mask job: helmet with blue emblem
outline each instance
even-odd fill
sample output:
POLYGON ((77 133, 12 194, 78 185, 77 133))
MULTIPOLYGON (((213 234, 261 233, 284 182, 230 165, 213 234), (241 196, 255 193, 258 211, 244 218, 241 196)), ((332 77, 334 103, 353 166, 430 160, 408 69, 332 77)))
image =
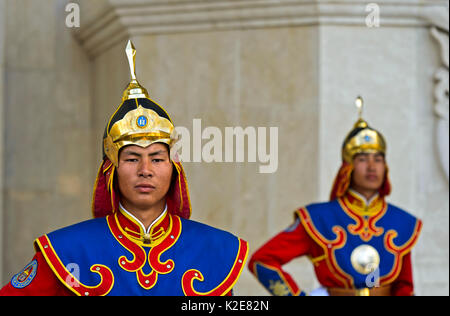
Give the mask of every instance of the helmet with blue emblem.
POLYGON ((362 117, 362 113, 363 101, 362 97, 358 96, 355 103, 359 111, 359 118, 350 132, 347 136, 342 146, 342 159, 347 162, 351 163, 355 155, 361 153, 381 153, 384 155, 386 152, 386 143, 382 134, 378 131, 370 127, 366 121, 362 117))
POLYGON ((128 41, 126 49, 130 70, 131 80, 123 94, 121 103, 109 120, 104 131, 103 142, 103 161, 98 172, 93 194, 92 209, 94 217, 102 217, 113 213, 118 209, 119 195, 115 183, 115 171, 118 167, 119 161, 119 154, 122 148, 129 145, 136 145, 144 148, 156 143, 162 143, 168 146, 170 158, 176 172, 172 179, 171 185, 166 197, 169 212, 184 218, 190 218, 191 209, 185 173, 174 146, 178 138, 173 122, 166 110, 150 98, 148 92, 139 82, 136 75, 136 50, 132 42, 128 41))
MULTIPOLYGON (((362 97, 358 96, 356 99, 355 103, 359 113, 359 117, 352 130, 346 136, 342 146, 342 164, 334 181, 330 196, 330 201, 343 196, 347 191, 350 185, 351 179, 351 175, 353 171, 353 160, 356 155, 360 154, 381 153, 384 157, 386 154, 386 142, 384 136, 377 130, 369 126, 367 122, 362 118, 363 102, 362 97)), ((385 178, 382 185, 379 190, 380 196, 385 196, 389 194, 391 189, 387 167, 386 165, 386 171, 385 178)))
POLYGON ((106 127, 104 135, 104 153, 115 166, 118 167, 118 155, 121 148, 128 145, 138 145, 142 147, 146 147, 156 142, 164 143, 172 147, 177 140, 176 131, 172 121, 167 112, 157 103, 151 100, 146 89, 140 85, 136 76, 135 63, 136 51, 131 41, 129 41, 126 50, 127 56, 129 61, 131 77, 131 81, 123 93, 122 102, 110 119, 106 127))

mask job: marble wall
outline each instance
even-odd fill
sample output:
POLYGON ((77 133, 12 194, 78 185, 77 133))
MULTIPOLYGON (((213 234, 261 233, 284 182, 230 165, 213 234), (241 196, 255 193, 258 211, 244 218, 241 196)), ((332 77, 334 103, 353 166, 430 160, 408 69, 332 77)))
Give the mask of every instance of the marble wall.
POLYGON ((8 280, 28 263, 34 254, 33 240, 43 234, 90 217, 90 201, 95 172, 94 155, 92 150, 91 119, 92 106, 91 99, 89 58, 71 35, 71 30, 65 26, 65 3, 58 0, 35 1, 31 0, 8 0, 3 2, 5 18, 0 21, 6 31, 4 51, 6 61, 3 74, 4 104, 2 119, 5 144, 1 147, 4 164, 3 185, 3 250, 1 256, 3 267, 3 283, 8 280))
MULTIPOLYGON (((386 15, 380 27, 369 28, 364 23, 364 4, 292 1, 223 1, 221 7, 209 1, 145 1, 121 0, 75 1, 81 6, 81 29, 71 30, 64 26, 66 0, 48 0, 44 7, 31 0, 0 0, 7 13, 4 20, 0 19, 0 58, 4 54, 5 63, 0 65, 0 112, 4 104, 2 120, 6 143, 0 146, 0 165, 3 158, 4 173, 0 180, 3 185, 3 223, 0 217, 3 246, 0 252, 4 282, 25 265, 33 254, 32 240, 46 232, 90 217, 91 192, 100 160, 103 130, 107 121, 120 102, 123 90, 129 81, 129 71, 124 51, 127 39, 131 37, 137 49, 137 76, 152 98, 169 112, 176 125, 185 127, 192 132, 194 119, 201 119, 202 127, 215 126, 222 131, 229 127, 278 127, 278 169, 272 174, 259 174, 258 163, 224 163, 185 162, 193 210, 192 219, 233 232, 249 242, 251 254, 269 238, 292 223, 292 213, 297 207, 313 202, 327 200, 333 179, 340 165, 340 145, 357 118, 353 101, 360 93, 365 99, 364 117, 386 136, 388 144, 388 160, 393 188, 389 201, 410 211, 425 221, 422 236, 413 252, 414 272, 417 295, 448 295, 448 215, 449 211, 448 184, 436 154, 436 116, 433 109, 434 74, 441 62, 439 48, 429 34, 429 24, 418 17, 416 2, 399 1, 396 9, 385 0, 381 12, 386 15), (2 26, 8 44, 1 50, 2 26)), ((304 290, 309 291, 318 286, 309 260, 300 257, 285 266, 304 290)), ((236 295, 268 295, 246 268, 235 288, 236 295)), ((442 7, 444 2, 435 0, 432 5, 442 7)))

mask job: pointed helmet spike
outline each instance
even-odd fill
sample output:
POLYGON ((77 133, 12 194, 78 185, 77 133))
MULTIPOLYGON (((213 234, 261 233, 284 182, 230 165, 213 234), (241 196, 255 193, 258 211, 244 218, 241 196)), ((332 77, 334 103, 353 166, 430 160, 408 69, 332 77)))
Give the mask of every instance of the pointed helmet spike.
POLYGON ((354 128, 359 127, 364 128, 368 126, 367 122, 364 121, 362 117, 364 102, 362 97, 360 96, 358 96, 355 100, 355 104, 358 110, 358 121, 356 122, 354 128))
POLYGON ((355 104, 358 109, 358 118, 361 119, 362 119, 363 104, 363 100, 361 96, 358 96, 355 101, 355 104))
POLYGON ((128 58, 129 65, 131 77, 131 82, 125 90, 123 94, 122 101, 123 102, 129 99, 149 98, 148 92, 145 88, 141 86, 137 79, 136 74, 136 50, 131 40, 129 40, 126 47, 125 51, 128 58))
POLYGON ((126 47, 126 54, 128 58, 131 76, 132 82, 135 81, 137 81, 136 74, 136 58, 135 60, 136 55, 136 51, 134 46, 130 39, 129 40, 126 47))

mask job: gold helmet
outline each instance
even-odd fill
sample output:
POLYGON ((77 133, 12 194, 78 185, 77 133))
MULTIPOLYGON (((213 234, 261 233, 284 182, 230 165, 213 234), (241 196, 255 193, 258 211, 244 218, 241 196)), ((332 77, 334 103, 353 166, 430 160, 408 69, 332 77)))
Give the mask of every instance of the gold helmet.
POLYGON ((147 90, 139 84, 136 77, 135 62, 136 51, 131 41, 129 41, 126 48, 126 52, 129 63, 131 75, 131 81, 126 89, 123 93, 122 102, 109 121, 106 127, 103 139, 103 149, 104 153, 115 166, 118 167, 118 158, 120 149, 125 146, 130 145, 137 145, 142 147, 146 147, 156 142, 161 142, 166 144, 171 148, 177 140, 176 132, 172 120, 166 111, 159 105, 149 98, 147 90))
POLYGON ((169 213, 189 219, 191 212, 190 199, 186 177, 182 164, 176 157, 177 151, 172 149, 178 139, 174 125, 168 113, 159 105, 149 98, 147 90, 140 85, 136 77, 135 64, 136 51, 130 40, 126 48, 131 74, 131 81, 124 92, 121 103, 108 122, 106 126, 103 138, 103 160, 98 172, 94 188, 92 207, 94 217, 102 217, 113 213, 118 210, 120 193, 115 183, 115 172, 119 163, 119 152, 124 146, 131 145, 146 147, 154 143, 163 143, 169 145, 170 159, 175 169, 169 190, 166 196, 166 202, 169 213))
POLYGON ((379 152, 385 155, 386 151, 386 143, 382 134, 378 131, 368 126, 367 122, 362 119, 362 114, 363 100, 359 95, 356 100, 356 105, 359 111, 359 118, 350 132, 346 137, 342 147, 342 160, 352 164, 354 156, 360 153, 374 153, 379 152))
MULTIPOLYGON (((353 171, 353 159, 357 154, 364 153, 379 153, 386 154, 386 143, 382 134, 378 131, 370 127, 365 120, 362 119, 363 100, 359 95, 355 102, 359 112, 359 118, 352 129, 346 137, 342 146, 342 164, 335 178, 330 195, 330 200, 333 200, 342 196, 347 192, 351 182, 351 175, 353 171)), ((390 195, 391 187, 388 175, 388 169, 386 164, 386 170, 385 179, 382 186, 379 190, 380 196, 390 195)))

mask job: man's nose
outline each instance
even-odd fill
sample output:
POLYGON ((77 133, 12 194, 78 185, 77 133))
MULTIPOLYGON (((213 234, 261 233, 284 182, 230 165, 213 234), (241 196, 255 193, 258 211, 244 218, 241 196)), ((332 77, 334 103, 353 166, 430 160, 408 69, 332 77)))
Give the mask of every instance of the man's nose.
POLYGON ((368 160, 368 162, 367 166, 369 170, 374 170, 375 168, 375 161, 371 156, 368 160))
POLYGON ((140 165, 139 163, 138 175, 142 177, 152 177, 153 175, 153 170, 150 159, 142 159, 140 165))

